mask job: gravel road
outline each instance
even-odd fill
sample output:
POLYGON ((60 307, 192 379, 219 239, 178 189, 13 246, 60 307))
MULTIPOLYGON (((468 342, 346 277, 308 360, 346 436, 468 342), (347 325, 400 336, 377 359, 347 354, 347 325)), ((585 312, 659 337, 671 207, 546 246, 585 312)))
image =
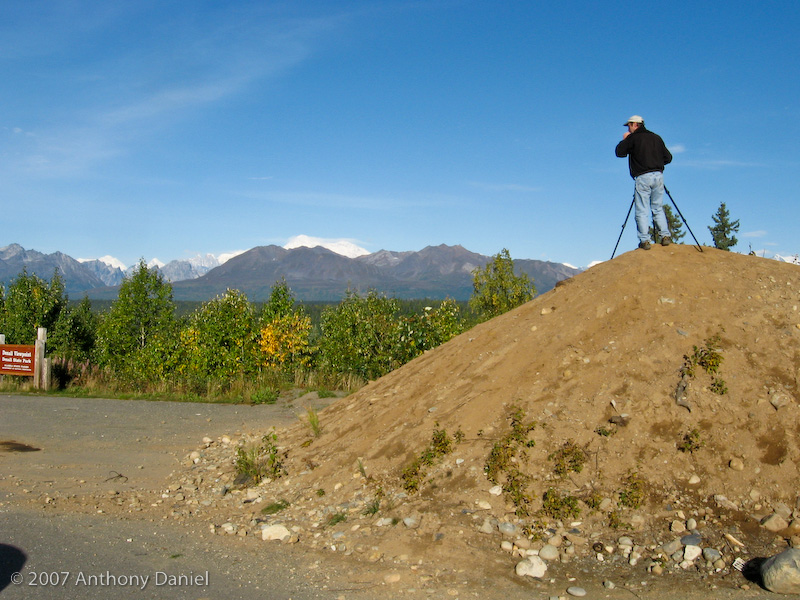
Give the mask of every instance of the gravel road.
POLYGON ((358 598, 344 568, 320 569, 318 558, 275 544, 242 545, 239 540, 207 534, 207 524, 184 526, 142 518, 118 519, 105 514, 50 510, 31 499, 52 494, 86 496, 109 489, 161 489, 168 474, 179 467, 181 458, 199 445, 203 437, 264 430, 296 420, 294 409, 286 405, 245 406, 2 395, 0 399, 0 595, 3 599, 32 598, 171 598, 285 599, 340 598, 346 588, 348 598, 358 598))

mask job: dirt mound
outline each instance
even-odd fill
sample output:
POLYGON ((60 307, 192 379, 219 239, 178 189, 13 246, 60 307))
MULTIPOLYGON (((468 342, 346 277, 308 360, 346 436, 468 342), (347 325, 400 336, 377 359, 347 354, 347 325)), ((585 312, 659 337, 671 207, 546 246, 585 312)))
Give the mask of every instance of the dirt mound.
POLYGON ((498 552, 498 541, 480 531, 508 522, 512 537, 537 540, 574 526, 575 545, 589 542, 582 552, 592 555, 591 540, 615 539, 630 530, 652 549, 669 538, 674 515, 692 516, 707 539, 727 533, 771 543, 776 537, 759 526, 762 517, 782 512, 787 525, 797 516, 800 414, 800 270, 794 265, 706 248, 674 245, 630 252, 589 269, 529 303, 469 331, 319 412, 321 434, 315 438, 304 423, 278 432, 278 444, 289 452, 284 462, 288 475, 259 487, 268 500, 285 500, 290 506, 269 519, 294 526, 300 537, 386 556, 470 555, 479 562, 485 551, 498 552))
MULTIPOLYGON (((429 444, 435 425, 453 434, 459 428, 466 437, 455 453, 467 462, 484 465, 493 441, 507 429, 508 407, 515 404, 540 425, 531 437, 537 442, 527 461, 535 476, 552 469, 546 458, 570 439, 597 457, 580 478, 614 486, 632 469, 652 483, 674 488, 695 472, 703 479, 696 491, 746 497, 752 488, 794 503, 800 453, 796 439, 800 376, 800 271, 794 266, 750 256, 678 245, 630 253, 596 266, 520 308, 477 327, 326 409, 321 415, 322 435, 305 448, 292 448, 288 466, 291 474, 308 461, 319 466, 305 476, 324 486, 327 476, 354 471, 359 461, 372 476, 394 478, 429 444), (690 410, 678 404, 675 397, 686 355, 694 355, 695 345, 700 351, 716 345, 722 358, 717 375, 728 389, 722 395, 710 391, 711 377, 698 367, 684 395, 690 410), (678 452, 684 435, 696 429, 703 447, 696 452, 678 452), (730 470, 728 462, 738 456, 746 465, 743 471, 730 470), (617 415, 628 415, 627 426, 616 426, 608 422, 617 415), (616 432, 612 435, 597 434, 598 427, 616 432)), ((308 430, 297 426, 288 439, 308 438, 308 430)))

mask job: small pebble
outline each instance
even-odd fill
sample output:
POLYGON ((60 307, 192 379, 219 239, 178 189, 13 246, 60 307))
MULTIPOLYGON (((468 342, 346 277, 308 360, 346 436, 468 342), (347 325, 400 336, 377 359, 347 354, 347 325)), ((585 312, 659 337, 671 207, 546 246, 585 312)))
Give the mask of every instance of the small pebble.
POLYGON ((694 546, 699 546, 702 540, 701 536, 697 534, 692 534, 681 537, 680 542, 685 546, 693 545, 694 546))
POLYGON ((729 466, 732 470, 737 471, 744 471, 744 465, 743 461, 739 458, 734 458, 729 461, 729 466))
POLYGON ((559 552, 558 548, 550 544, 545 544, 539 551, 539 557, 547 561, 551 561, 559 559, 559 552))

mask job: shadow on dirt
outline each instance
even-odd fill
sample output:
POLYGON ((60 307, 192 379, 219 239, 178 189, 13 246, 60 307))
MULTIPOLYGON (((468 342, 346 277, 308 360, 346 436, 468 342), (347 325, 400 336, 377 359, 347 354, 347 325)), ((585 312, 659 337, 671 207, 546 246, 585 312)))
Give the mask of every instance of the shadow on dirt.
POLYGON ((768 560, 767 558, 758 557, 751 559, 745 563, 742 569, 742 575, 749 581, 757 585, 763 589, 767 589, 764 586, 761 570, 762 565, 768 560))
POLYGON ((0 452, 31 452, 40 451, 42 448, 38 448, 11 440, 2 440, 0 443, 0 452))
POLYGON ((16 578, 20 576, 20 571, 26 562, 27 558, 26 554, 14 546, 0 543, 0 593, 11 583, 17 585, 22 582, 16 578))

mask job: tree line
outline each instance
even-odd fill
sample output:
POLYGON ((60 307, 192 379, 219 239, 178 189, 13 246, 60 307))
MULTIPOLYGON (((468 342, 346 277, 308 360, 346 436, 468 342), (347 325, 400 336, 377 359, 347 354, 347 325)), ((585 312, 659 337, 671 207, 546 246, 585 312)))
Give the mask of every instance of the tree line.
POLYGON ((202 304, 188 315, 178 316, 170 282, 143 261, 122 281, 117 298, 106 311, 96 313, 87 297, 76 304, 70 303, 57 270, 49 282, 23 270, 6 288, 0 287, 0 332, 5 334, 7 343, 32 344, 38 327, 48 328, 47 354, 54 360, 54 372, 60 386, 87 387, 90 383, 110 392, 172 392, 200 399, 215 395, 232 395, 249 402, 263 396, 264 389, 296 384, 305 385, 311 380, 331 388, 350 388, 383 375, 475 325, 532 299, 536 288, 526 274, 516 274, 509 252, 505 249, 474 274, 473 294, 466 309, 451 298, 424 307, 401 303, 372 289, 362 294, 349 289, 339 303, 323 308, 314 327, 305 306, 296 300, 285 279, 274 283, 267 301, 257 306, 234 288, 202 304))

